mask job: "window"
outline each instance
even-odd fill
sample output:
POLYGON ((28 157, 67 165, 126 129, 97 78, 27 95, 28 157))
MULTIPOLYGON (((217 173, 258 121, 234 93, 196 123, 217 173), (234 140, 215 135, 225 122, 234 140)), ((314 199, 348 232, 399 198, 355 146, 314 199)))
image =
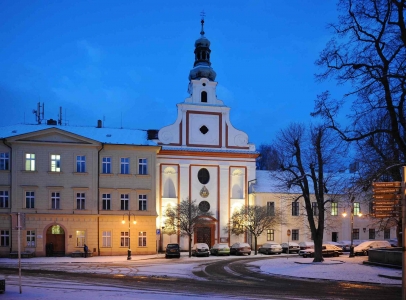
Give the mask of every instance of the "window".
POLYGON ((268 229, 267 232, 267 241, 274 241, 274 230, 272 229, 268 229))
POLYGON ((9 230, 0 230, 0 246, 2 247, 9 246, 10 244, 10 237, 9 230))
POLYGON ((105 174, 110 174, 111 172, 111 158, 109 157, 103 157, 102 160, 102 173, 105 174))
POLYGON ((81 173, 87 172, 86 171, 86 157, 84 156, 77 156, 76 159, 76 172, 81 173))
POLYGON ((110 210, 111 208, 111 198, 110 194, 102 194, 102 209, 105 210, 110 210))
POLYGON ((102 247, 111 247, 111 231, 103 231, 102 234, 102 247))
POLYGON ((317 202, 312 202, 312 208, 313 216, 318 216, 318 207, 317 202))
POLYGON ((84 210, 85 208, 85 193, 77 193, 76 195, 77 209, 80 210, 84 210))
POLYGON ((60 172, 60 155, 51 155, 51 172, 60 172))
POLYGON ((35 208, 35 193, 32 191, 27 191, 25 192, 26 204, 26 208, 35 208))
POLYGON ((147 174, 147 159, 145 158, 140 158, 139 161, 139 170, 138 174, 145 175, 147 174))
POLYGON ((143 194, 142 194, 138 196, 139 202, 139 210, 147 210, 147 195, 143 194))
POLYGON ((0 191, 0 208, 8 208, 9 204, 9 192, 7 191, 0 191))
POLYGON ((0 153, 0 170, 9 170, 9 153, 7 152, 5 153, 0 153))
POLYGON ((121 210, 128 210, 129 208, 129 194, 121 194, 121 210))
POLYGON ((58 192, 52 192, 51 195, 51 201, 52 209, 60 209, 60 193, 58 192))
POLYGON ((360 208, 360 204, 359 202, 355 202, 353 203, 354 207, 353 206, 354 211, 353 214, 355 215, 359 215, 361 212, 360 208))
POLYGON ((274 216, 275 214, 275 203, 273 202, 267 202, 267 212, 268 216, 274 216))
POLYGON ((26 235, 26 242, 27 242, 26 246, 29 247, 35 247, 35 231, 33 230, 27 230, 26 235))
POLYGON ((353 229, 353 239, 359 239, 359 229, 353 229))
POLYGON ((120 166, 121 174, 127 174, 131 173, 129 171, 129 163, 130 159, 128 158, 121 158, 121 164, 120 166))
POLYGON ((203 91, 201 93, 201 102, 207 102, 207 92, 203 91))
POLYGON ((85 243, 85 231, 77 230, 76 233, 76 247, 83 247, 85 243))
POLYGON ((390 229, 384 229, 384 239, 390 239, 391 238, 390 235, 390 229))
POLYGON ((35 154, 28 154, 27 152, 25 162, 25 170, 28 171, 35 171, 35 154))
POLYGON ((299 229, 293 229, 292 232, 292 241, 299 240, 299 229))
POLYGON ((299 204, 296 200, 296 202, 292 202, 292 216, 299 216, 299 204))
POLYGON ((127 232, 121 232, 121 240, 120 238, 121 242, 120 243, 121 247, 128 247, 129 245, 129 233, 127 232))
POLYGON ((375 239, 375 229, 369 229, 369 239, 375 239))
POLYGON ((331 215, 334 216, 338 216, 338 203, 336 202, 331 202, 331 215))
POLYGON ((146 247, 146 232, 139 232, 138 242, 138 246, 141 247, 146 247))

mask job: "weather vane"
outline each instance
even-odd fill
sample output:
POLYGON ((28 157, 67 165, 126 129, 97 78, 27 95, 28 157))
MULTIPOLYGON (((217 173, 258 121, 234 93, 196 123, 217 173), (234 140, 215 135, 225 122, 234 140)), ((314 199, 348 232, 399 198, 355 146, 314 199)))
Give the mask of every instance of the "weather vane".
POLYGON ((204 25, 204 20, 205 14, 204 9, 200 14, 201 18, 201 22, 202 26, 200 34, 203 36, 205 32, 204 31, 204 27, 203 29, 204 25))

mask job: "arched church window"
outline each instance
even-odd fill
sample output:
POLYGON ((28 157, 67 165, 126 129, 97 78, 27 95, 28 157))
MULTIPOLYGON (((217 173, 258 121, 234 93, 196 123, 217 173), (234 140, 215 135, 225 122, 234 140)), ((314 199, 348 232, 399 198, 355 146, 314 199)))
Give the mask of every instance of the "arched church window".
POLYGON ((207 102, 207 92, 203 91, 201 93, 201 102, 207 102))

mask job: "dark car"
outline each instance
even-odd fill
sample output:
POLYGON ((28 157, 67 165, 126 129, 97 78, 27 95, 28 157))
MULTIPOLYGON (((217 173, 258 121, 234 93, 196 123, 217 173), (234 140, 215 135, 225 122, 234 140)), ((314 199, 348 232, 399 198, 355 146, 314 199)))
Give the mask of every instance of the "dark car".
POLYGON ((180 248, 179 244, 168 244, 166 248, 165 254, 165 258, 173 257, 180 258, 180 248))
POLYGON ((233 255, 241 255, 246 254, 250 255, 251 253, 251 248, 249 244, 247 243, 243 243, 239 242, 234 244, 230 247, 230 254, 233 255))
MULTIPOLYGON (((322 256, 325 257, 329 256, 338 257, 338 256, 343 254, 342 249, 339 247, 334 245, 328 244, 323 244, 322 247, 322 256)), ((310 257, 314 257, 314 248, 310 248, 308 249, 304 249, 299 251, 299 255, 305 257, 303 258, 310 257)))
POLYGON ((300 248, 299 244, 295 242, 291 242, 287 243, 288 242, 281 244, 282 248, 282 252, 285 253, 297 253, 299 252, 300 248), (289 248, 289 252, 288 252, 288 248, 289 248))

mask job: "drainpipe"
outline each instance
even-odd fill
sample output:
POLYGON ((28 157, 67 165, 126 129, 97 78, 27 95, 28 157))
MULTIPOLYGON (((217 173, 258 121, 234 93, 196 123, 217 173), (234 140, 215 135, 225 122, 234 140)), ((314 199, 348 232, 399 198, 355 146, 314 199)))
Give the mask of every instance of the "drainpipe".
POLYGON ((104 148, 104 143, 101 143, 101 148, 102 149, 98 150, 98 165, 97 169, 98 171, 97 176, 98 174, 97 185, 97 216, 98 214, 97 221, 97 242, 98 256, 100 256, 100 231, 99 233, 100 218, 99 214, 100 208, 100 202, 99 204, 100 198, 100 157, 100 153, 104 148))
POLYGON ((10 185, 9 194, 9 202, 10 228, 11 228, 10 233, 10 253, 12 250, 12 244, 13 238, 12 233, 13 235, 12 224, 12 213, 11 215, 12 207, 12 202, 13 204, 12 197, 12 153, 12 147, 8 144, 6 143, 6 139, 4 138, 3 137, 2 141, 4 145, 10 149, 9 160, 9 187, 10 185))

